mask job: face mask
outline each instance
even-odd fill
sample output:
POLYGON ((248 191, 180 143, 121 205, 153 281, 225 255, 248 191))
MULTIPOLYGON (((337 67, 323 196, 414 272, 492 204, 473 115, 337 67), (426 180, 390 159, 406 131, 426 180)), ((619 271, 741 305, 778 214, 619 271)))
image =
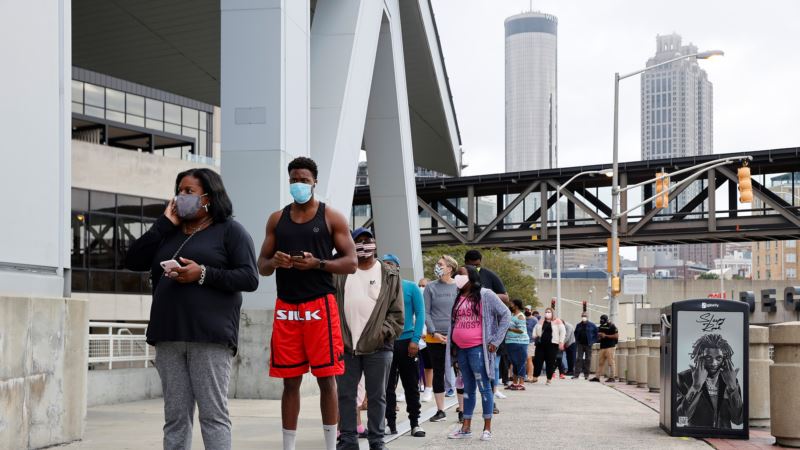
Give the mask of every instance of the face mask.
POLYGON ((601 318, 600 321, 601 324, 603 324, 607 323, 607 319, 601 318))
POLYGON ((194 218, 202 206, 200 198, 208 194, 199 195, 193 194, 179 194, 175 199, 176 210, 179 217, 184 220, 194 218))
POLYGON ((545 316, 546 319, 552 319, 552 313, 546 313, 545 316))
POLYGON ((531 315, 531 313, 527 311, 523 314, 527 317, 530 317, 531 315))
POLYGON ((588 318, 586 317, 582 317, 581 320, 583 322, 587 322, 588 320, 588 318))
POLYGON ((444 274, 444 270, 441 266, 437 265, 435 265, 433 271, 437 278, 441 278, 444 274))
POLYGON ((460 290, 461 289, 467 284, 469 280, 467 275, 463 275, 459 274, 454 277, 456 287, 460 290))
POLYGON ((363 259, 371 257, 374 253, 376 249, 376 243, 356 243, 355 245, 357 257, 363 259))
POLYGON ((305 183, 301 183, 290 183, 290 193, 296 203, 301 204, 305 204, 311 199, 313 186, 305 183))

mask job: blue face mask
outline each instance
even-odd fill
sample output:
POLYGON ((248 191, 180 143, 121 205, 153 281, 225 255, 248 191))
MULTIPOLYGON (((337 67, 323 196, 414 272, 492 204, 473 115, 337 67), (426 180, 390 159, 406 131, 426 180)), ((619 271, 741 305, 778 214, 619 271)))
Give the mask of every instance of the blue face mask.
POLYGON ((290 193, 296 203, 301 204, 305 204, 311 199, 312 195, 312 190, 313 186, 305 183, 301 183, 290 183, 290 193))

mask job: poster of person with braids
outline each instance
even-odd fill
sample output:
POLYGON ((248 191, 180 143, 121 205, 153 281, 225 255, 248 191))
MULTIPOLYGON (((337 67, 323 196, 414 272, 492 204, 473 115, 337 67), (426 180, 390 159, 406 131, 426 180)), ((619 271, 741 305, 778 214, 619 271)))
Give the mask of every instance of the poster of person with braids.
POLYGON ((676 352, 678 373, 674 392, 677 409, 676 427, 687 427, 710 428, 726 430, 740 430, 743 426, 743 411, 742 374, 740 370, 743 366, 743 315, 738 313, 709 310, 705 311, 678 311, 676 352))

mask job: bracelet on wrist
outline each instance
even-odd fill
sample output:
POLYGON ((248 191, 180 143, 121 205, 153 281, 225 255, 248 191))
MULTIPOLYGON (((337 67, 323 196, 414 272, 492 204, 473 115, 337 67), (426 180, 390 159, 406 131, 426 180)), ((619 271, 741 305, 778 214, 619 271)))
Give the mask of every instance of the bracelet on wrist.
POLYGON ((206 274, 206 266, 204 265, 200 265, 201 270, 201 274, 199 279, 198 282, 199 285, 203 285, 205 280, 206 274))

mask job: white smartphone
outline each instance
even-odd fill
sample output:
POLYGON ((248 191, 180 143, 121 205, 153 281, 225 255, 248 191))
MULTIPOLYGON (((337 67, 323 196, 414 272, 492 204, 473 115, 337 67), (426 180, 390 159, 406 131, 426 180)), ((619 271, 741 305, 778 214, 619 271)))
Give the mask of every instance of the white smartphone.
POLYGON ((181 267, 180 263, 173 259, 169 260, 168 260, 160 262, 160 265, 165 272, 170 272, 174 269, 181 267))

